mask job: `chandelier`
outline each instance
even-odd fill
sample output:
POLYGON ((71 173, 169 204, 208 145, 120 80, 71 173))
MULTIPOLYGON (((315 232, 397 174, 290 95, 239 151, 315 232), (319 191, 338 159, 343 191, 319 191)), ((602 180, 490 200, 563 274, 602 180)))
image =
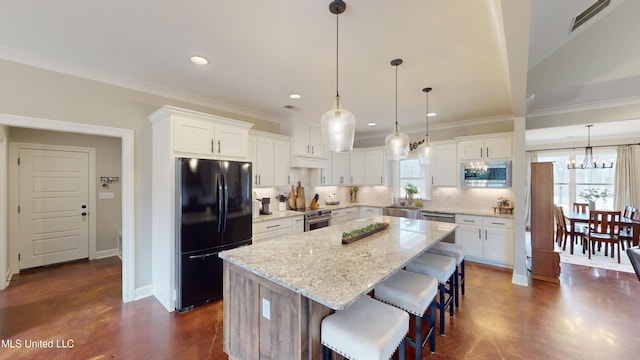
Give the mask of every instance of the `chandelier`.
POLYGON ((613 168, 613 160, 609 160, 606 164, 604 160, 599 163, 598 160, 593 157, 593 148, 590 144, 590 128, 594 125, 586 125, 588 132, 588 142, 585 148, 585 155, 583 161, 577 164, 576 164, 575 160, 567 161, 567 169, 598 169, 613 168))

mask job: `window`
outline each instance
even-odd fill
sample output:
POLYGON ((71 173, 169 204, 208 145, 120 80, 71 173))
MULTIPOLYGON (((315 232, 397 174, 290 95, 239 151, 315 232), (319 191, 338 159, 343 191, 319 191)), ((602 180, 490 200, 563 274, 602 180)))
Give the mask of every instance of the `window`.
POLYGON ((417 158, 409 158, 404 160, 400 160, 398 166, 399 180, 397 183, 398 188, 396 190, 400 198, 405 198, 406 194, 404 187, 408 184, 416 185, 419 191, 418 193, 414 195, 415 198, 428 199, 430 198, 429 191, 426 186, 425 179, 425 175, 426 171, 425 166, 422 166, 417 158))
POLYGON ((615 170, 616 152, 615 148, 598 148, 594 150, 594 158, 607 161, 612 160, 615 167, 606 169, 577 169, 575 170, 567 169, 567 162, 572 161, 581 162, 584 157, 584 151, 578 149, 569 152, 565 151, 538 151, 538 162, 554 162, 554 204, 561 205, 567 210, 572 209, 573 202, 588 202, 579 195, 587 189, 595 189, 599 192, 607 190, 609 194, 609 198, 596 200, 596 208, 603 209, 613 209, 613 194, 615 178, 615 170))

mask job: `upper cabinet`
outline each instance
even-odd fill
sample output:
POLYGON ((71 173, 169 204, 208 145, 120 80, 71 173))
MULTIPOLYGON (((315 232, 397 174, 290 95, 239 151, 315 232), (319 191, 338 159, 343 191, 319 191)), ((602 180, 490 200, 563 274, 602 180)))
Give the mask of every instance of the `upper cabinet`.
POLYGON ((457 187, 458 185, 457 171, 458 167, 457 154, 457 146, 456 142, 438 142, 436 143, 432 143, 433 149, 430 173, 432 174, 432 185, 436 186, 451 187, 457 187))
POLYGON ((164 106, 149 116, 152 122, 160 127, 155 130, 166 127, 169 143, 173 151, 181 155, 240 160, 246 160, 248 156, 248 131, 254 124, 169 106, 164 106))
POLYGON ((296 167, 319 168, 324 167, 328 156, 324 149, 321 130, 320 126, 302 122, 292 121, 281 125, 282 132, 291 137, 291 166, 296 167))
POLYGON ((331 165, 332 183, 334 185, 351 185, 351 152, 336 152, 332 154, 332 167, 331 165))
POLYGON ((512 158, 513 138, 511 134, 503 135, 470 139, 466 140, 460 140, 458 143, 458 160, 477 160, 500 159, 508 159, 512 158))
POLYGON ((365 178, 364 183, 367 185, 388 185, 387 167, 387 163, 384 149, 377 149, 375 150, 366 150, 364 162, 365 166, 365 178))
POLYGON ((336 185, 389 185, 388 166, 383 148, 359 148, 349 152, 339 152, 331 153, 328 160, 327 165, 313 172, 311 186, 336 185))
POLYGON ((254 165, 253 172, 253 186, 259 187, 286 186, 290 185, 290 143, 288 137, 259 131, 251 131, 249 137, 249 156, 254 165))

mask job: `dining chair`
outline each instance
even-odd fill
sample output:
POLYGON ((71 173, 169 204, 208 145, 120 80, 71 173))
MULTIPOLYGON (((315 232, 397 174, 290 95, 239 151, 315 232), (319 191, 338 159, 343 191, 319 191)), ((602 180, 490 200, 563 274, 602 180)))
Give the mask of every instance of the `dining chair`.
POLYGON ((626 205, 624 211, 622 214, 622 217, 631 219, 632 215, 636 212, 636 209, 634 207, 630 206, 626 205))
POLYGON ((583 242, 587 248, 590 260, 592 253, 595 254, 595 244, 604 244, 605 248, 605 256, 608 255, 608 246, 610 243, 611 251, 611 257, 614 257, 614 249, 615 245, 618 245, 617 256, 618 263, 620 263, 620 240, 619 236, 621 211, 594 210, 589 212, 589 226, 585 233, 582 234, 583 242))
POLYGON ((574 212, 585 213, 587 212, 589 205, 588 203, 582 203, 574 202, 573 205, 573 210, 574 212))
POLYGON ((582 236, 584 232, 584 228, 581 226, 575 226, 575 228, 571 228, 567 223, 562 206, 554 205, 554 212, 556 215, 557 228, 558 226, 560 234, 560 240, 559 245, 562 246, 563 251, 566 250, 567 241, 570 237, 571 244, 570 249, 570 254, 573 254, 574 242, 582 236))
MULTIPOLYGON (((633 239, 634 235, 632 226, 628 224, 623 224, 619 234, 621 242, 620 245, 622 248, 622 250, 625 250, 625 241, 628 247, 633 246, 633 239)), ((637 209, 631 206, 626 205, 621 217, 628 219, 631 219, 637 211, 637 209)))

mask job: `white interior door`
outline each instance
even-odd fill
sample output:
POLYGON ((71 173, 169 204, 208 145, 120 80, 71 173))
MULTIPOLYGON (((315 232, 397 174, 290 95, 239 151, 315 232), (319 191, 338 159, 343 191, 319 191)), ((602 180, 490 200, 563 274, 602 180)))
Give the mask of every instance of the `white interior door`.
POLYGON ((19 214, 20 269, 46 265, 85 258, 89 258, 89 203, 88 205, 89 154, 85 152, 31 149, 21 148, 19 152, 19 185, 20 189, 19 214))

